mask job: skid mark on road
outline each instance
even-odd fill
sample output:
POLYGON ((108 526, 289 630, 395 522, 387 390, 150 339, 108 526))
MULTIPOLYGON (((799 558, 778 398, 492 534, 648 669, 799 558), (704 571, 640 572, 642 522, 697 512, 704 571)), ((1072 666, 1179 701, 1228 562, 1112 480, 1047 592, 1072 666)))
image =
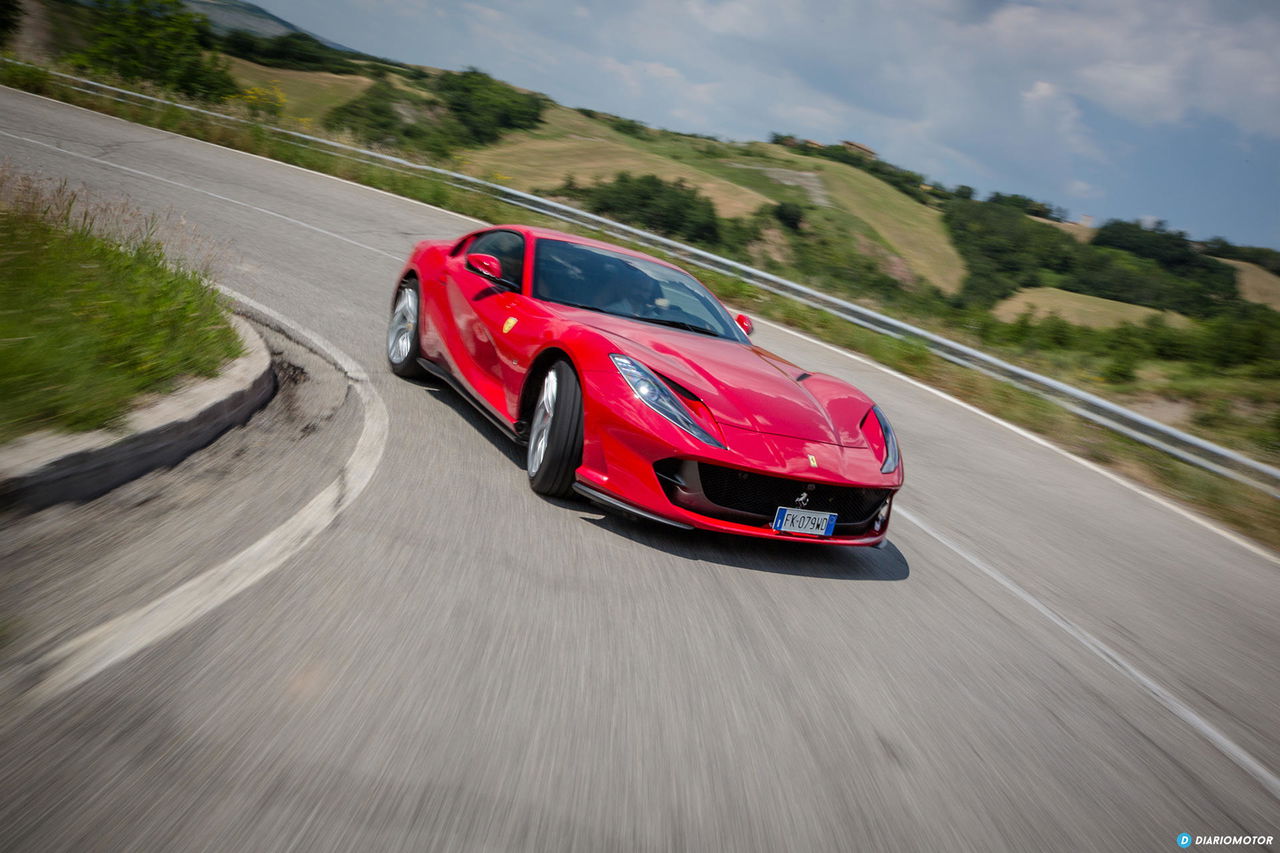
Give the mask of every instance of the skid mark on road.
POLYGON ((69 641, 43 656, 36 666, 42 677, 23 698, 29 709, 40 706, 185 627, 270 575, 309 543, 359 497, 372 478, 383 455, 388 435, 389 416, 384 402, 359 364, 317 333, 307 330, 267 307, 228 288, 220 288, 255 317, 316 349, 345 373, 359 397, 364 414, 363 427, 354 449, 337 478, 289 519, 233 557, 148 604, 117 617, 69 641))

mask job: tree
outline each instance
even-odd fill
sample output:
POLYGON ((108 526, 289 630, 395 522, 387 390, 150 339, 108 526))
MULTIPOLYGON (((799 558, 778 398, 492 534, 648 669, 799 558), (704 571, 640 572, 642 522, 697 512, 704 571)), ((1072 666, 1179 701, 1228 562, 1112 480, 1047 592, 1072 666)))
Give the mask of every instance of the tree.
POLYGON ((238 88, 225 63, 205 56, 201 44, 208 31, 208 22, 204 16, 187 11, 180 0, 103 0, 98 6, 90 47, 73 59, 80 64, 119 75, 128 80, 147 80, 189 96, 211 100, 222 100, 236 93, 238 88))
POLYGON ((0 47, 4 46, 12 35, 16 34, 23 14, 20 0, 0 0, 0 47))
POLYGON ((975 191, 971 186, 965 185, 960 185, 955 188, 954 193, 955 196, 960 199, 969 200, 973 198, 975 191))

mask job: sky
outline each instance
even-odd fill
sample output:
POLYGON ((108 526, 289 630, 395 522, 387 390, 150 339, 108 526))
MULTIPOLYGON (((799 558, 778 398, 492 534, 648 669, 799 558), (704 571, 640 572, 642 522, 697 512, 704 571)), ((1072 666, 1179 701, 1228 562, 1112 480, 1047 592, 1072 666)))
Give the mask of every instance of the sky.
POLYGON ((407 62, 453 69, 475 66, 513 84, 545 93, 562 104, 611 112, 655 126, 737 140, 766 139, 774 131, 827 142, 849 139, 868 145, 892 163, 923 173, 936 184, 973 186, 983 198, 993 191, 1021 193, 1068 209, 1071 217, 1161 220, 1199 240, 1219 235, 1241 244, 1280 247, 1280 0, 786 0, 695 0, 430 2, 426 0, 264 0, 260 5, 300 27, 365 52, 407 62))

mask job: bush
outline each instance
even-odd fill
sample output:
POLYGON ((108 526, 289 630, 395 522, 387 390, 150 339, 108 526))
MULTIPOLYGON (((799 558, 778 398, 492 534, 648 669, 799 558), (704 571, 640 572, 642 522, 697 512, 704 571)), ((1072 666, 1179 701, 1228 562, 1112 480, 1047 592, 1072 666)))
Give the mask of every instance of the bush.
POLYGON ((804 210, 798 203, 784 202, 773 207, 771 212, 775 219, 790 230, 798 231, 804 220, 804 210))
POLYGON ((1108 220, 1097 232, 1092 241, 1093 246, 1116 248, 1154 261, 1161 267, 1176 276, 1196 282, 1203 297, 1214 303, 1223 303, 1238 297, 1234 268, 1200 254, 1187 239, 1184 232, 1167 231, 1162 221, 1148 229, 1138 222, 1108 220))
POLYGON ((552 192, 581 200, 588 210, 613 217, 664 234, 714 246, 721 243, 721 222, 711 201, 681 179, 669 182, 654 175, 635 177, 623 171, 610 182, 599 181, 588 187, 565 184, 552 192))
POLYGON ((460 73, 445 72, 433 81, 433 88, 448 107, 453 116, 466 130, 470 141, 477 144, 489 144, 497 141, 505 130, 534 128, 541 123, 546 101, 542 96, 521 92, 475 68, 469 68, 460 73))
POLYGON ((1126 350, 1119 353, 1110 360, 1104 367, 1102 371, 1102 378, 1107 382, 1113 384, 1121 384, 1131 382, 1136 379, 1136 371, 1137 357, 1134 352, 1126 350))

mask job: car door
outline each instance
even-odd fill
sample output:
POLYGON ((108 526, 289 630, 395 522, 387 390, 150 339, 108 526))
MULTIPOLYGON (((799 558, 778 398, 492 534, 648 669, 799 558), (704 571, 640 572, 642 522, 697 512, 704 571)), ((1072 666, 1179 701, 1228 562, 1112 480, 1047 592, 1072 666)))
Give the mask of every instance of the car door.
POLYGON ((460 252, 446 262, 446 286, 451 313, 456 325, 455 366, 462 378, 483 401, 510 422, 515 421, 515 402, 526 361, 518 342, 526 337, 528 322, 513 336, 513 331, 527 315, 528 299, 524 294, 526 240, 520 233, 503 229, 480 233, 460 252), (502 269, 502 280, 496 282, 478 272, 467 263, 466 257, 473 254, 492 255, 498 259, 502 269))

